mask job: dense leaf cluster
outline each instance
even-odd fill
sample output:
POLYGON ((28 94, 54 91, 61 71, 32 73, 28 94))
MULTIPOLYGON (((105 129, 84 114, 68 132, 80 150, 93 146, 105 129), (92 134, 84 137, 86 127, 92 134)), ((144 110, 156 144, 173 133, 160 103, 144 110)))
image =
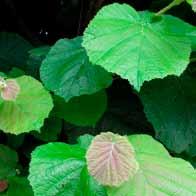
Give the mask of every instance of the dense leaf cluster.
MULTIPOLYGON (((196 195, 196 175, 194 167, 196 163, 196 80, 195 67, 196 41, 196 27, 175 16, 164 13, 185 1, 175 0, 157 13, 149 11, 139 11, 127 4, 112 3, 100 9, 85 29, 83 34, 72 39, 60 39, 54 44, 50 46, 46 45, 34 46, 17 34, 5 32, 0 32, 0 136, 3 142, 0 146, 0 195, 7 196, 97 196, 138 196, 165 195, 192 196, 196 195), (129 99, 129 105, 123 100, 114 100, 113 91, 120 97, 125 82, 130 92, 137 101, 129 99), (146 115, 141 117, 137 107, 141 107, 146 115), (141 125, 141 130, 129 124, 133 122, 141 125), (117 92, 119 87, 121 91, 117 92)), ((195 10, 195 1, 186 0, 192 10, 195 10)))

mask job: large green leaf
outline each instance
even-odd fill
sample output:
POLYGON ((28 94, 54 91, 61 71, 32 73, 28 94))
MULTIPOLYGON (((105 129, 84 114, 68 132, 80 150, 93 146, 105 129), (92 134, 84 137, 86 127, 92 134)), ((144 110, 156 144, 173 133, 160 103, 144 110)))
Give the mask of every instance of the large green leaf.
POLYGON ((38 147, 32 154, 32 159, 30 165, 30 174, 29 179, 34 191, 35 196, 50 196, 54 195, 63 196, 105 196, 106 194, 104 188, 100 185, 91 177, 89 175, 86 168, 85 154, 85 150, 78 145, 70 145, 63 143, 51 143, 38 147))
POLYGON ((188 64, 191 50, 191 39, 194 38, 195 32, 192 26, 173 16, 163 16, 159 18, 155 18, 154 14, 149 12, 137 12, 131 7, 125 4, 119 4, 115 3, 101 9, 85 31, 83 39, 83 44, 92 63, 100 65, 106 69, 107 71, 119 74, 123 78, 127 79, 138 91, 144 82, 157 78, 162 78, 168 75, 179 75, 184 71, 188 64))
POLYGON ((154 128, 156 133, 156 137, 162 141, 169 149, 178 153, 179 153, 187 149, 189 145, 191 145, 195 137, 196 138, 196 100, 196 90, 195 92, 196 84, 196 79, 191 77, 187 75, 183 75, 179 78, 172 76, 168 77, 163 80, 155 80, 145 84, 141 90, 140 96, 144 105, 144 110, 146 114, 148 119, 152 124, 154 128))
POLYGON ((145 135, 133 135, 128 137, 135 149, 137 162, 139 162, 140 168, 136 175, 131 179, 118 188, 108 188, 108 195, 111 196, 159 196, 191 196, 196 195, 196 173, 192 166, 187 162, 181 159, 171 157, 162 145, 156 141, 152 137, 145 135))
POLYGON ((82 95, 87 94, 92 94, 97 92, 104 88, 108 87, 112 81, 111 75, 102 68, 98 66, 92 66, 89 61, 85 51, 81 45, 82 37, 78 37, 71 40, 66 39, 62 39, 58 41, 52 48, 44 61, 43 61, 40 72, 41 78, 45 85, 47 89, 54 91, 55 94, 62 97, 67 101, 68 101, 73 97, 82 95))
POLYGON ((75 97, 70 100, 69 102, 65 102, 63 98, 57 97, 56 96, 54 101, 55 105, 54 111, 55 115, 61 118, 70 123, 80 126, 95 125, 97 122, 101 117, 105 111, 107 106, 107 97, 105 91, 100 91, 100 92, 90 95, 83 95, 79 97, 75 97))
POLYGON ((5 101, 0 98, 0 129, 6 132, 15 134, 19 134, 24 132, 28 132, 34 130, 39 130, 43 124, 45 118, 47 118, 53 106, 52 99, 49 93, 45 90, 40 82, 29 76, 23 76, 15 79, 20 87, 20 91, 15 101, 5 101))
POLYGON ((16 174, 16 168, 18 160, 18 156, 17 153, 6 146, 5 146, 1 144, 0 145, 0 180, 5 179, 8 177, 16 174))
POLYGON ((1 32, 0 35, 0 66, 1 70, 7 70, 12 66, 25 67, 27 58, 28 58, 28 50, 32 49, 32 48, 31 44, 18 35, 17 34, 1 32))

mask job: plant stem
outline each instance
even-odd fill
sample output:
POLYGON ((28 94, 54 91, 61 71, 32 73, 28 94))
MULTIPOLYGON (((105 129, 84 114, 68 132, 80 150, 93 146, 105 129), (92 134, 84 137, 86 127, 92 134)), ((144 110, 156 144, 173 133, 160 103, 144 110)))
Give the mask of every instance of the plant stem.
POLYGON ((183 2, 185 1, 183 0, 173 0, 171 3, 156 13, 157 16, 159 16, 163 14, 175 6, 179 5, 183 2))

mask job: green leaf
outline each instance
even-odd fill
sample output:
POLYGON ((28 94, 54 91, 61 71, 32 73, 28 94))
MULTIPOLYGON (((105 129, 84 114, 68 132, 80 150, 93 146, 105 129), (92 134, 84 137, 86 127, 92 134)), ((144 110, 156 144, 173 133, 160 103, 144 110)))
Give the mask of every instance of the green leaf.
POLYGON ((66 121, 73 124, 80 126, 82 126, 95 125, 97 122, 101 117, 105 111, 107 106, 107 97, 105 91, 100 91, 100 92, 90 95, 83 95, 79 97, 75 97, 70 100, 70 101, 66 103, 63 99, 59 97, 55 97, 54 102, 55 105, 54 112, 57 117, 62 118, 66 121))
POLYGON ((136 175, 131 179, 118 188, 112 188, 114 187, 107 188, 108 196, 145 196, 162 196, 172 196, 176 195, 181 196, 189 195, 191 196, 196 195, 196 174, 194 168, 187 162, 179 158, 175 158, 171 157, 162 145, 156 141, 152 137, 145 135, 133 135, 129 136, 129 140, 134 147, 136 152, 136 158, 139 163, 140 168, 136 175))
POLYGON ((0 145, 0 181, 1 179, 5 179, 9 176, 15 175, 16 173, 16 168, 18 160, 18 156, 17 153, 6 146, 5 146, 1 144, 0 145))
POLYGON ((144 81, 148 81, 157 78, 163 78, 169 75, 180 75, 186 68, 189 62, 189 58, 191 51, 191 40, 186 32, 190 29, 190 25, 175 17, 169 16, 164 16, 159 20, 153 21, 154 14, 149 12, 137 12, 131 7, 125 4, 119 4, 115 3, 101 9, 95 17, 90 23, 84 34, 83 40, 83 44, 92 63, 100 65, 110 72, 118 74, 123 78, 128 79, 131 84, 139 91, 144 81))
POLYGON ((57 118, 51 117, 50 117, 45 120, 44 125, 41 129, 41 133, 35 132, 32 134, 38 139, 42 140, 46 142, 52 141, 56 141, 58 138, 58 137, 60 134, 62 127, 62 120, 57 118))
POLYGON ((30 43, 29 43, 21 37, 19 35, 12 33, 1 32, 0 35, 0 66, 1 70, 9 70, 10 67, 15 66, 22 68, 24 68, 26 64, 26 62, 28 55, 28 51, 33 48, 32 47, 30 43))
POLYGON ((9 181, 9 185, 8 189, 5 194, 5 196, 33 196, 33 192, 28 180, 24 177, 20 177, 14 176, 15 177, 10 177, 8 181, 9 181))
POLYGON ((88 174, 86 170, 85 154, 85 150, 78 145, 70 145, 63 143, 50 143, 39 147, 32 153, 32 157, 30 165, 30 174, 29 179, 34 191, 35 196, 49 196, 53 195, 64 196, 106 196, 104 188, 96 183, 88 174))
POLYGON ((0 99, 0 129, 7 133, 18 134, 25 132, 28 132, 32 130, 39 130, 42 126, 45 118, 47 118, 53 106, 52 99, 49 93, 45 90, 40 82, 31 77, 27 76, 23 76, 15 79, 20 87, 20 91, 15 101, 5 101, 2 99, 0 99))
POLYGON ((171 150, 177 153, 181 153, 182 151, 186 150, 196 137, 195 131, 196 125, 196 94, 195 90, 196 86, 196 79, 184 74, 179 78, 173 76, 165 78, 164 80, 155 80, 145 84, 141 90, 140 95, 144 106, 144 110, 148 119, 152 124, 154 128, 156 133, 156 137, 160 140, 171 150))
POLYGON ((92 66, 89 61, 85 51, 81 45, 82 37, 78 37, 71 40, 66 39, 62 39, 58 41, 52 48, 44 61, 43 61, 40 72, 41 78, 46 87, 47 88, 52 91, 57 95, 63 97, 67 101, 74 97, 87 94, 92 94, 97 92, 104 88, 108 87, 112 83, 112 79, 111 75, 102 68, 98 66, 92 66))

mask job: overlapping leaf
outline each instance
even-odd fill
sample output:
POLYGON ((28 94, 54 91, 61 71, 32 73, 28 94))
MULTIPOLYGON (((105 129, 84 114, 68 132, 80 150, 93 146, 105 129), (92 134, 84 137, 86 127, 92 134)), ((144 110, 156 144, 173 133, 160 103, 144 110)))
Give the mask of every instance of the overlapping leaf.
POLYGON ((52 99, 49 93, 45 90, 40 82, 31 77, 27 76, 23 76, 15 79, 20 87, 20 91, 17 96, 16 100, 10 101, 6 101, 0 98, 0 129, 8 133, 19 134, 24 132, 28 132, 34 130, 39 130, 43 124, 45 118, 47 118, 53 106, 52 99))
POLYGON ((179 19, 172 16, 164 16, 156 19, 153 13, 147 12, 137 12, 131 7, 125 4, 119 4, 115 3, 101 9, 95 17, 90 23, 88 27, 85 31, 83 39, 84 39, 83 44, 92 63, 100 65, 110 72, 117 73, 123 78, 127 79, 138 91, 144 82, 157 78, 163 78, 168 75, 179 75, 184 71, 188 64, 191 50, 191 42, 196 43, 195 36, 195 28, 179 19))
POLYGON ((62 39, 58 41, 51 49, 45 60, 43 61, 40 72, 41 78, 47 88, 52 91, 57 95, 63 97, 65 101, 69 101, 73 97, 88 94, 92 94, 97 92, 107 87, 111 84, 112 80, 111 75, 102 68, 98 66, 92 66, 89 61, 85 51, 81 44, 82 40, 81 36, 71 40, 66 39, 62 39))
POLYGON ((68 122, 76 125, 81 126, 95 125, 97 122, 101 117, 105 111, 107 107, 107 96, 104 90, 99 92, 91 95, 84 95, 79 97, 75 97, 70 100, 69 102, 65 102, 64 99, 63 99, 59 97, 55 97, 55 101, 54 99, 55 105, 54 112, 56 116, 63 119, 68 122))
POLYGON ((195 92, 196 84, 196 79, 187 75, 183 75, 179 78, 173 76, 165 78, 164 80, 155 80, 145 84, 141 91, 140 96, 144 105, 144 110, 148 119, 152 124, 154 128, 156 133, 156 137, 160 140, 171 150, 177 153, 179 153, 185 150, 193 143, 196 138, 196 130, 195 132, 196 124, 196 90, 195 92))
POLYGON ((187 162, 181 159, 171 157, 162 145, 149 136, 145 135, 133 135, 128 137, 136 152, 136 158, 139 163, 140 167, 136 175, 131 179, 125 183, 121 186, 116 188, 112 187, 108 188, 108 196, 120 196, 124 195, 129 196, 148 196, 152 195, 157 196, 186 196, 184 195, 192 196, 196 194, 196 173, 193 167, 187 162))
POLYGON ((94 138, 87 152, 86 158, 89 172, 97 181, 103 185, 110 186, 119 186, 130 178, 132 178, 136 173, 139 167, 135 157, 134 149, 126 137, 111 133, 110 131, 106 133, 102 133, 94 138))
POLYGON ((104 188, 100 185, 88 174, 86 166, 85 157, 85 149, 77 145, 70 145, 63 143, 50 143, 43 146, 38 147, 32 154, 32 158, 30 166, 30 174, 29 179, 34 191, 35 196, 49 196, 53 195, 66 196, 102 196, 106 196, 104 188))

